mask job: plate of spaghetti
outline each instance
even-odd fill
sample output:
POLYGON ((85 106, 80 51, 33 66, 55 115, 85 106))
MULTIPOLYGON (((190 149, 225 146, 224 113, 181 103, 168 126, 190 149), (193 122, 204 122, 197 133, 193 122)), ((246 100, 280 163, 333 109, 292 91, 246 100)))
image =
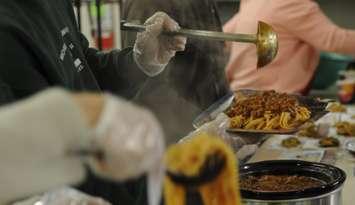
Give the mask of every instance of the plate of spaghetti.
POLYGON ((278 134, 288 134, 297 132, 300 127, 306 122, 312 119, 312 110, 306 105, 301 103, 297 96, 284 93, 278 93, 274 91, 252 91, 249 90, 245 91, 240 91, 236 92, 235 97, 230 107, 225 112, 230 119, 230 125, 228 131, 237 132, 250 132, 255 133, 278 134))

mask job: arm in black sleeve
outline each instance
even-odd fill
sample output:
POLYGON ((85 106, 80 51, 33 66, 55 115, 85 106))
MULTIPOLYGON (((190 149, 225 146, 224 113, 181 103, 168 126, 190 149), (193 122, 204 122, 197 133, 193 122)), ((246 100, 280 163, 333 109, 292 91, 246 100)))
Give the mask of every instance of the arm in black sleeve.
POLYGON ((14 97, 12 92, 9 86, 4 83, 4 82, 0 80, 0 105, 1 105, 14 101, 14 97))
POLYGON ((132 98, 140 89, 144 84, 148 77, 141 70, 136 63, 133 57, 133 52, 131 48, 124 49, 121 51, 117 50, 113 50, 109 52, 102 52, 97 50, 93 48, 89 48, 87 39, 80 33, 83 48, 86 56, 87 61, 97 80, 101 88, 127 98, 132 98))
POLYGON ((29 96, 49 86, 48 82, 44 76, 44 72, 39 64, 31 47, 30 41, 25 39, 19 32, 12 32, 10 28, 8 31, 0 31, 0 101, 0 105, 18 100, 29 96))

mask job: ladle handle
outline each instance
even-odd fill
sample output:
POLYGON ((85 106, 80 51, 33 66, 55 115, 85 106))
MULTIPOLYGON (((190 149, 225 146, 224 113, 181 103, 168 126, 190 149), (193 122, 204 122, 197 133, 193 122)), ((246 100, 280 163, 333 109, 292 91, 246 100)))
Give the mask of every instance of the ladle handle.
MULTIPOLYGON (((164 32, 165 35, 179 35, 187 37, 202 39, 210 40, 223 41, 232 41, 239 42, 252 43, 256 43, 257 41, 257 37, 256 35, 248 34, 235 34, 219 32, 201 30, 183 29, 179 29, 178 31, 170 32, 164 32)), ((127 21, 122 21, 121 24, 121 29, 124 30, 129 31, 142 32, 146 30, 146 26, 138 24, 131 23, 125 22, 127 21)))

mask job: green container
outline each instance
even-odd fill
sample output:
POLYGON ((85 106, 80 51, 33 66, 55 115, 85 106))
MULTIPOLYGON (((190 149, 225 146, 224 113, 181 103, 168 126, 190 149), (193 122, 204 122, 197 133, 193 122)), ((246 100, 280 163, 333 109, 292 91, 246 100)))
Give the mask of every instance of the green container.
POLYGON ((314 80, 312 83, 312 89, 322 90, 327 88, 335 84, 335 83, 338 79, 340 70, 341 71, 346 70, 346 69, 350 62, 354 61, 354 58, 349 56, 332 53, 327 52, 323 52, 320 57, 320 61, 316 71, 314 80))

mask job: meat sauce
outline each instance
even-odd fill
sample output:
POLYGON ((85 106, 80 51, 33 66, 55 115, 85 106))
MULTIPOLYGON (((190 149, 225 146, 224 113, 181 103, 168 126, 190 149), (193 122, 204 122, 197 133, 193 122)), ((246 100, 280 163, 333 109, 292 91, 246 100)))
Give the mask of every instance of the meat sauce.
POLYGON ((298 100, 293 96, 288 95, 284 93, 278 93, 274 91, 265 91, 263 92, 257 93, 249 96, 245 96, 241 95, 240 97, 235 99, 230 109, 226 113, 229 117, 233 117, 238 115, 242 115, 246 117, 251 117, 258 118, 264 116, 265 112, 268 111, 274 114, 280 114, 283 112, 289 112, 293 118, 295 114, 295 109, 298 104, 298 100))
POLYGON ((264 175, 260 176, 248 176, 241 180, 240 185, 242 190, 252 191, 257 192, 282 192, 301 191, 309 188, 313 188, 321 186, 324 184, 322 181, 309 177, 293 175, 264 175))

